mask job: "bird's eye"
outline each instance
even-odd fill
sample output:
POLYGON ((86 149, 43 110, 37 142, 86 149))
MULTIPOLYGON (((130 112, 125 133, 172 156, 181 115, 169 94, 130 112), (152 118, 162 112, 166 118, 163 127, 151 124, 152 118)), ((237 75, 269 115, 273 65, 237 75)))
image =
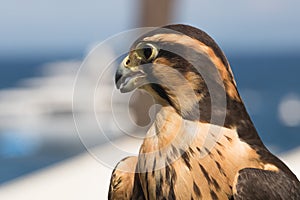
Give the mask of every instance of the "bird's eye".
POLYGON ((147 43, 141 43, 137 45, 136 50, 138 56, 142 59, 146 61, 149 61, 155 59, 158 54, 158 50, 153 44, 147 43))

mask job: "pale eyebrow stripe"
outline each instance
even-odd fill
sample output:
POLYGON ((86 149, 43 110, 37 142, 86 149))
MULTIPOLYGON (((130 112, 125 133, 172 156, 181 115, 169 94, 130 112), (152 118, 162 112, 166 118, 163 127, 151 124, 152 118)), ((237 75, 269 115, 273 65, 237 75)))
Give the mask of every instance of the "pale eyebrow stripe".
POLYGON ((204 54, 208 57, 207 58, 211 60, 217 68, 222 78, 227 89, 228 94, 234 99, 240 101, 239 95, 238 94, 236 90, 236 84, 231 68, 228 63, 228 71, 227 69, 220 58, 216 55, 213 49, 200 41, 183 34, 169 33, 161 33, 163 34, 158 34, 144 38, 143 41, 150 42, 169 42, 171 43, 183 45, 187 47, 191 48, 197 52, 204 54))

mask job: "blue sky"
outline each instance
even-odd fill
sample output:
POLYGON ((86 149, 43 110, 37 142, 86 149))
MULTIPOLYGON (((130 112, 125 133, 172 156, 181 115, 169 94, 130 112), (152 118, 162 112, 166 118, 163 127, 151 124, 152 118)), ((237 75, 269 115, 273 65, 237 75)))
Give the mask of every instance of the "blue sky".
MULTIPOLYGON (((2 0, 0 8, 0 25, 1 29, 0 46, 0 53, 9 53, 33 51, 54 51, 72 49, 83 49, 96 42, 101 41, 112 35, 137 26, 139 11, 139 0, 100 1, 98 0, 80 1, 62 0, 29 0, 25 1, 11 0, 2 0)), ((173 14, 173 22, 178 22, 191 24, 203 29, 215 38, 222 47, 226 49, 233 49, 237 51, 252 50, 271 51, 285 51, 289 49, 300 49, 300 12, 299 14, 300 1, 296 0, 271 0, 219 1, 177 0, 177 4, 173 14)))

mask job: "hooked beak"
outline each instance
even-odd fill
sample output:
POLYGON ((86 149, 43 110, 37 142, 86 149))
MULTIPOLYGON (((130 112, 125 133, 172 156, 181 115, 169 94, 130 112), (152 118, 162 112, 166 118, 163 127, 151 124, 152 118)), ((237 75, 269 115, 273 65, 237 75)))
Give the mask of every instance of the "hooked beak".
POLYGON ((128 55, 122 62, 118 68, 115 75, 115 83, 118 90, 119 88, 121 92, 124 93, 130 92, 146 83, 146 75, 144 71, 139 67, 131 67, 125 64, 128 58, 128 55))

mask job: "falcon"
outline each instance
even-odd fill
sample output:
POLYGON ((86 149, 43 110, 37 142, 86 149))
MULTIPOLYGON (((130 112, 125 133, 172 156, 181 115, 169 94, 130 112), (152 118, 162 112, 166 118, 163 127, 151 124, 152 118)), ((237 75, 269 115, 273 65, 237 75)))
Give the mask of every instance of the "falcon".
POLYGON ((261 140, 248 114, 244 104, 238 92, 231 68, 223 52, 212 38, 204 32, 198 29, 187 25, 176 24, 157 28, 144 34, 134 42, 127 56, 116 71, 115 78, 116 86, 123 93, 130 92, 136 89, 144 90, 153 96, 157 104, 161 104, 161 109, 156 115, 153 123, 147 133, 140 148, 138 156, 128 157, 119 162, 112 173, 109 191, 108 199, 144 199, 148 200, 161 199, 197 199, 214 200, 233 199, 237 200, 300 199, 300 184, 298 179, 288 167, 268 150, 261 140))

